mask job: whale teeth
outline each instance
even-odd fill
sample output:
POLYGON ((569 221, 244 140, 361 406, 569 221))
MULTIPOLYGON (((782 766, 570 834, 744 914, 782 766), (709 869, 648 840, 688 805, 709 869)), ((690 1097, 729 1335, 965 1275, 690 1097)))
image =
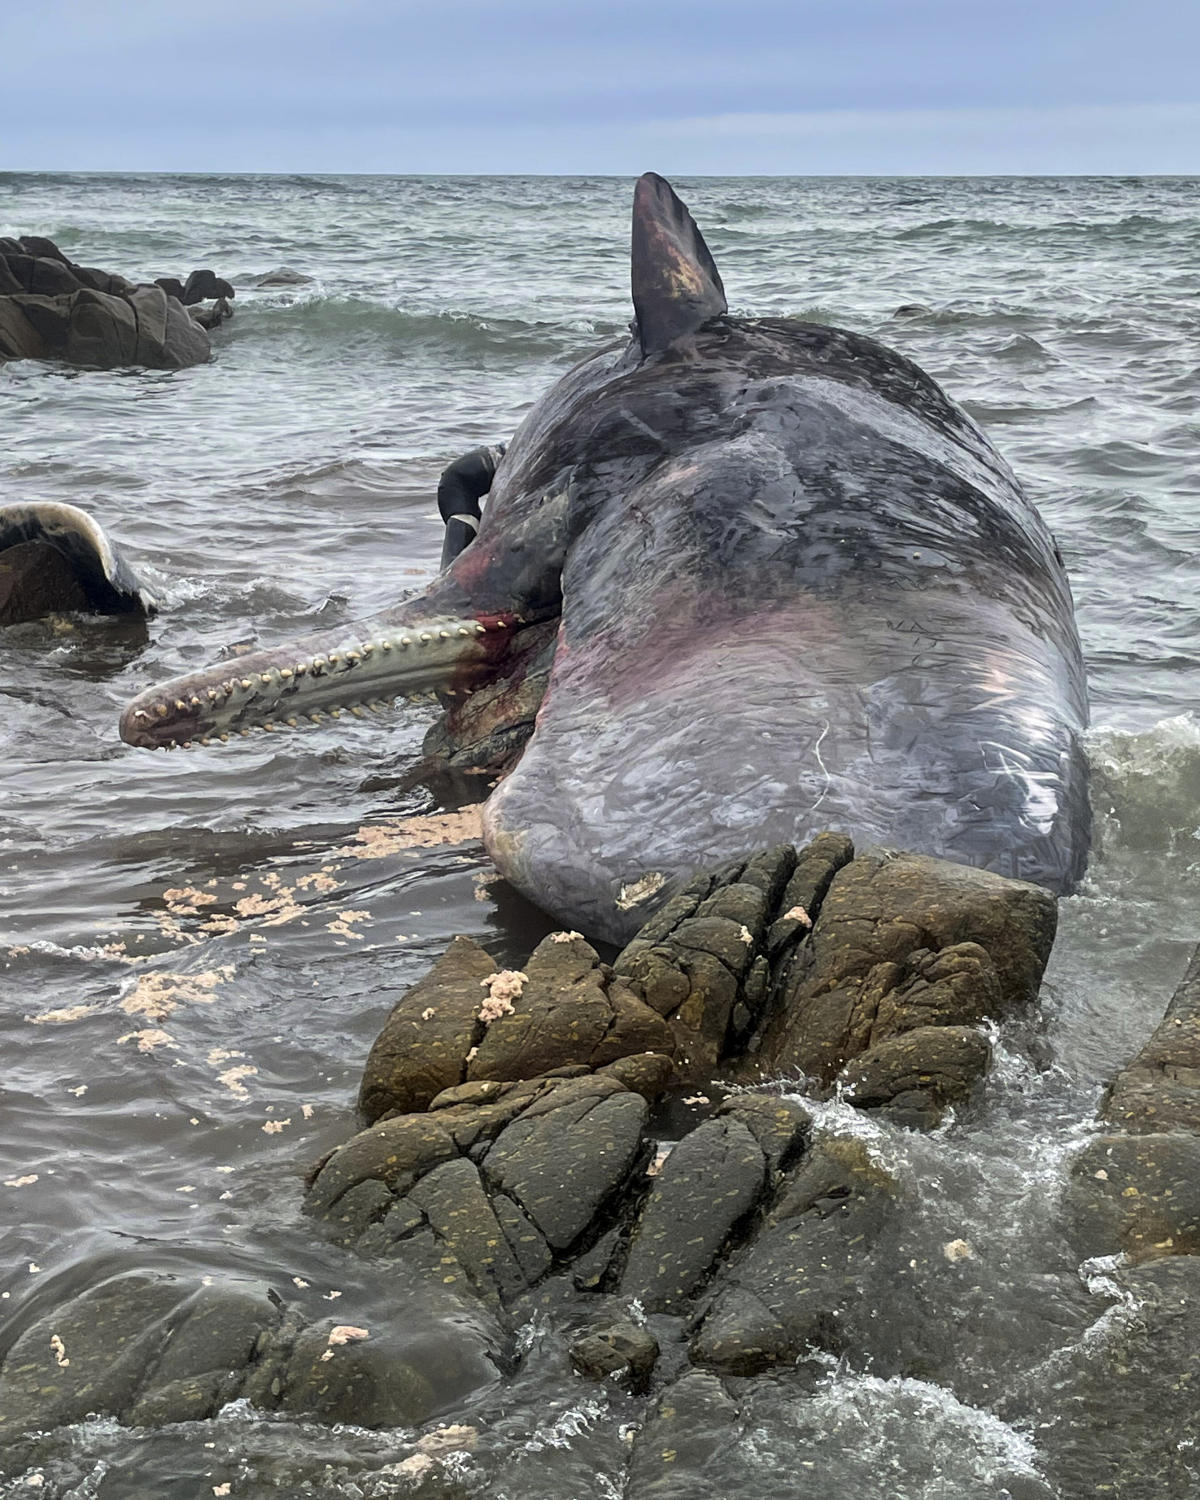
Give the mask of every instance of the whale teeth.
POLYGON ((372 655, 376 648, 376 643, 372 641, 361 644, 361 653, 364 658, 372 655))
POLYGON ((288 727, 297 728, 299 720, 295 717, 290 717, 285 721, 288 727))
POLYGON ((327 658, 328 664, 335 667, 342 659, 340 654, 336 652, 330 652, 327 658))
POLYGON ((170 711, 166 703, 159 703, 156 707, 156 711, 159 716, 164 718, 168 716, 170 711))
POLYGON ((217 736, 221 743, 228 743, 230 737, 228 733, 223 732, 217 736))
POLYGON ((249 677, 240 679, 240 685, 243 690, 249 690, 252 686, 252 680, 249 677))
POLYGON ((194 695, 188 701, 191 708, 196 709, 200 708, 202 705, 200 698, 194 695))
POLYGON ((407 649, 412 643, 410 637, 406 636, 401 636, 396 644, 402 649, 407 649))
POLYGON ((358 664, 362 659, 360 653, 353 651, 348 651, 344 654, 344 658, 348 666, 353 666, 358 664))
POLYGON ((384 638, 380 643, 383 651, 388 652, 394 649, 393 643, 390 639, 384 638))
POLYGON ((212 741, 211 737, 203 737, 198 740, 199 745, 207 747, 211 745, 212 741))
POLYGON ((150 719, 151 715, 145 710, 135 710, 133 717, 136 719, 150 719))
POLYGON ((271 684, 274 679, 272 673, 268 672, 260 673, 260 682, 266 685, 271 684))
POLYGON ((293 676, 293 669, 286 667, 279 669, 279 677, 284 680, 290 680, 293 676))
POLYGON ((311 668, 316 671, 323 670, 329 664, 326 658, 322 656, 317 656, 312 659, 311 664, 311 668))
POLYGON ((325 721, 326 715, 318 710, 306 715, 313 724, 320 724, 325 721))

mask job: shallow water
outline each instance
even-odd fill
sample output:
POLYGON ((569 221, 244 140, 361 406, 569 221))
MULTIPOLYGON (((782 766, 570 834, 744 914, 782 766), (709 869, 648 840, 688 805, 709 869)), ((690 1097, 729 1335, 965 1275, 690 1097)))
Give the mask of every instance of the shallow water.
MULTIPOLYGON (((0 814, 0 1043, 5 1061, 0 1128, 0 1342, 111 1266, 242 1275, 356 1323, 393 1315, 435 1338, 439 1312, 324 1242, 298 1214, 302 1171, 349 1130, 364 1055, 394 998, 459 930, 515 959, 549 924, 492 881, 480 846, 413 838, 403 815, 436 812, 426 791, 402 790, 429 713, 169 756, 130 751, 115 736, 118 706, 148 683, 212 659, 232 641, 279 639, 379 608, 433 575, 441 538, 432 495, 441 466, 470 445, 505 438, 551 379, 628 323, 627 182, 612 179, 157 178, 0 174, 0 233, 48 234, 73 258, 141 278, 210 265, 237 283, 237 313, 209 366, 177 374, 73 372, 34 364, 0 366, 0 500, 61 499, 93 509, 166 603, 147 631, 108 621, 5 631, 0 814), (252 279, 285 263, 313 281, 257 291, 252 279)), ((1065 1160, 1087 1136, 1099 1088, 1155 1023, 1200 933, 1200 561, 1200 217, 1195 180, 706 180, 679 183, 713 249, 736 313, 812 316, 869 332, 914 357, 985 425, 1055 528, 1070 569, 1090 671, 1099 847, 1084 891, 1063 905, 1040 1033, 1012 1028, 981 1112, 921 1139, 827 1108, 827 1128, 863 1132, 912 1188, 911 1247, 946 1270, 914 1295, 947 1310, 936 1384, 830 1367, 811 1402, 781 1382, 726 1455, 729 1495, 831 1495, 983 1500, 1040 1468, 1032 1401, 1039 1372, 1111 1315, 1112 1297, 1071 1260, 1057 1210, 1065 1160), (961 1238, 975 1253, 951 1265, 940 1247, 961 1238)), ((133 1434, 101 1420, 47 1436, 0 1485, 0 1494, 95 1496, 199 1495, 228 1480, 233 1495, 382 1496, 409 1492, 387 1467, 411 1452, 411 1434, 337 1431, 231 1407, 216 1423, 133 1434)), ((476 1425, 479 1447, 457 1461, 468 1489, 496 1500, 621 1492, 626 1426, 641 1404, 575 1381, 553 1329, 533 1327, 514 1383, 453 1391, 442 1419, 476 1425)))

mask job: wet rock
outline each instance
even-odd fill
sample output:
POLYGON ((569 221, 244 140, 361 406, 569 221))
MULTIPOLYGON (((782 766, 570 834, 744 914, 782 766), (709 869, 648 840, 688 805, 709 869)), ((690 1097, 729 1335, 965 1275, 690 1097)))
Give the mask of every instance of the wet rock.
POLYGON ((231 299, 236 295, 231 284, 219 277, 209 268, 192 270, 189 275, 178 300, 186 307, 203 301, 217 299, 231 299))
POLYGON ((682 1077, 703 1077, 711 1073, 737 1039, 747 1037, 762 1014, 767 995, 767 966, 760 962, 766 930, 796 864, 796 851, 781 845, 715 874, 701 876, 651 918, 620 954, 614 966, 653 1010, 668 1020, 674 1035, 677 1067, 682 1077))
POLYGON ((278 1409, 332 1423, 348 1423, 369 1428, 414 1424, 425 1420, 436 1406, 430 1367, 424 1353, 407 1350, 404 1340, 379 1330, 367 1330, 368 1338, 336 1342, 336 1321, 329 1319, 304 1329, 293 1343, 278 1401, 278 1409))
POLYGON ((516 1297, 545 1274, 553 1259, 542 1235, 513 1202, 497 1198, 495 1205, 483 1187, 477 1166, 463 1157, 434 1169, 410 1189, 408 1201, 423 1211, 433 1231, 469 1277, 476 1290, 488 1300, 499 1303, 516 1297), (501 1203, 506 1204, 508 1225, 517 1246, 512 1245, 498 1215, 501 1203))
POLYGON ((991 1014, 1003 1014, 1034 999, 1052 945, 1056 922, 1055 898, 1041 888, 921 855, 874 853, 858 857, 837 872, 822 903, 808 941, 798 948, 780 985, 781 1004, 764 1036, 761 1052, 764 1067, 782 1072, 799 1071, 829 1083, 855 1055, 895 1034, 931 1023, 961 1025, 991 1014))
POLYGON ((253 284, 259 287, 291 286, 311 284, 314 278, 284 265, 262 274, 253 279, 253 284))
POLYGON ((483 1031, 478 1015, 484 996, 483 981, 496 972, 496 963, 476 942, 457 936, 427 975, 408 991, 393 1009, 369 1053, 358 1099, 359 1110, 370 1121, 389 1111, 404 1112, 425 1108, 437 1094, 463 1081, 467 1055, 483 1031))
POLYGON ((708 1372, 691 1371, 664 1390, 634 1443, 626 1493, 637 1500, 725 1500, 729 1490, 723 1478, 708 1478, 704 1470, 717 1468, 720 1459, 740 1438, 740 1409, 719 1378, 708 1372))
POLYGON ((409 1111, 425 1107, 457 1087, 531 1080, 565 1068, 597 1069, 627 1055, 668 1053, 674 1044, 670 1028, 622 981, 611 976, 592 947, 577 936, 557 934, 546 939, 531 956, 522 975, 493 987, 499 997, 493 1000, 487 981, 498 978, 495 962, 472 940, 457 937, 429 974, 401 998, 371 1049, 358 1101, 368 1120, 393 1110, 409 1111))
POLYGON ((233 317, 233 309, 226 297, 220 297, 207 306, 196 306, 187 308, 192 321, 207 331, 211 331, 233 317))
POLYGON ((850 1342, 861 1348, 867 1346, 864 1274, 869 1266, 878 1277, 883 1265, 872 1263, 876 1245, 895 1213, 899 1187, 889 1173, 873 1160, 862 1142, 851 1137, 823 1139, 786 1178, 779 1196, 755 1238, 723 1277, 692 1343, 692 1361, 734 1375, 753 1375, 773 1365, 791 1364, 812 1347, 839 1355, 850 1342))
POLYGON ((206 1286, 148 1273, 132 1273, 108 1278, 37 1319, 17 1338, 0 1368, 0 1435, 75 1423, 94 1411, 128 1423, 156 1424, 208 1417, 236 1396, 259 1339, 280 1324, 280 1312, 263 1287, 251 1289, 230 1284, 206 1286))
POLYGON ((555 934, 542 941, 525 966, 526 982, 510 1003, 511 1009, 489 1024, 466 1068, 471 1081, 532 1078, 565 1065, 578 1064, 595 1069, 628 1054, 669 1053, 674 1049, 671 1028, 620 979, 609 978, 601 967, 598 954, 584 939, 555 934))
POLYGON ((1073 1163, 1065 1202, 1073 1224, 1073 1239, 1082 1257, 1103 1256, 1124 1251, 1134 1262, 1158 1256, 1200 1254, 1200 1137, 1183 1132, 1107 1135, 1089 1143, 1073 1163))
POLYGON ((309 1212, 322 1217, 338 1218, 347 1225, 348 1235, 358 1234, 375 1212, 360 1199, 344 1212, 342 1206, 348 1193, 372 1182, 389 1195, 402 1196, 422 1175, 458 1154, 458 1147, 442 1117, 418 1114, 401 1116, 383 1122, 359 1134, 333 1152, 321 1166, 310 1187, 306 1207, 309 1212))
POLYGON ((120 276, 74 264, 48 240, 30 237, 0 242, 0 359, 61 359, 87 367, 108 369, 136 365, 160 369, 181 369, 208 359, 212 349, 205 330, 232 313, 227 300, 216 304, 199 322, 188 316, 182 302, 206 297, 231 298, 234 290, 209 272, 193 272, 186 288, 173 278, 161 278, 155 285, 135 286, 120 276))
POLYGON ((854 858, 854 848, 850 839, 840 834, 825 831, 799 851, 796 864, 783 895, 778 904, 778 914, 771 927, 768 937, 768 953, 775 963, 791 944, 809 933, 836 873, 854 858))
POLYGON ((1198 947, 1158 1027, 1130 1065, 1119 1073, 1101 1110, 1101 1119, 1129 1130, 1159 1133, 1176 1129, 1200 1131, 1200 951, 1198 947))
POLYGON ((534 1104, 502 1132, 483 1159, 484 1174, 495 1189, 508 1194, 525 1210, 555 1252, 565 1252, 589 1227, 628 1176, 638 1158, 644 1155, 642 1131, 649 1114, 645 1099, 601 1078, 564 1082, 548 1096, 534 1104))
POLYGON ((547 1275, 559 1259, 569 1258, 606 1232, 609 1207, 631 1187, 649 1150, 643 1135, 649 1107, 641 1089, 653 1093, 669 1076, 670 1060, 659 1057, 625 1058, 593 1074, 571 1068, 574 1076, 546 1077, 514 1083, 473 1082, 444 1091, 430 1112, 390 1117, 356 1136, 320 1163, 310 1187, 305 1209, 328 1224, 336 1237, 365 1254, 407 1257, 439 1255, 448 1280, 461 1276, 488 1302, 508 1304, 547 1275))
POLYGON ((925 1130, 937 1126, 948 1107, 968 1101, 990 1062, 990 1044, 979 1031, 963 1026, 924 1026, 887 1039, 863 1052, 841 1072, 838 1080, 849 1102, 861 1108, 886 1112, 896 1123, 925 1130))
POLYGON ((1197 1494, 1196 1406, 1200 1380, 1200 1260, 1185 1257, 1112 1272, 1111 1283, 1116 1298, 1103 1318, 1103 1332, 1076 1342, 1055 1364, 1053 1382, 1038 1378, 1029 1403, 1027 1421, 1036 1422, 1040 1466, 1057 1494, 1067 1497, 1113 1496, 1123 1500, 1179 1500, 1197 1494))
POLYGON ((569 1358, 574 1369, 586 1378, 600 1380, 613 1375, 626 1382, 633 1391, 645 1390, 659 1354, 659 1343, 650 1331, 627 1320, 618 1320, 594 1329, 574 1341, 569 1348, 569 1358))
POLYGON ((810 1139, 812 1116, 799 1100, 762 1093, 738 1093, 724 1101, 718 1111, 718 1118, 731 1118, 742 1124, 751 1132, 763 1153, 770 1176, 773 1180, 781 1170, 790 1167, 807 1146, 810 1139))
POLYGON ((766 1161, 762 1150, 749 1128, 733 1117, 705 1121, 674 1147, 656 1178, 635 1230, 621 1284, 622 1295, 638 1299, 648 1312, 681 1313, 762 1196, 766 1186, 766 1161))

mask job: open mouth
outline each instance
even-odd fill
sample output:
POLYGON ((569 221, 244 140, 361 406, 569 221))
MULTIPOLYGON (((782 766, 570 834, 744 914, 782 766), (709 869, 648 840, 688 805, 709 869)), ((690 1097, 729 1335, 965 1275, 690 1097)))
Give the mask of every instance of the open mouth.
POLYGON ((435 690, 468 692, 497 671, 522 620, 515 615, 421 619, 413 607, 395 614, 413 616, 407 621, 386 617, 229 660, 201 671, 182 675, 148 690, 128 705, 119 722, 123 741, 142 748, 163 749, 229 741, 230 736, 297 728, 303 722, 319 724, 347 713, 361 718, 390 706, 397 697, 413 697, 435 690))

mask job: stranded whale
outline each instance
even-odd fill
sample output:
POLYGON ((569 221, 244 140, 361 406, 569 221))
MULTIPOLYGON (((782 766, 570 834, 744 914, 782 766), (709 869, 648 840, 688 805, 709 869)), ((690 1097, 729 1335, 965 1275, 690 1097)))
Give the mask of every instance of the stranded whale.
POLYGON ((581 362, 536 403, 498 464, 479 534, 428 589, 375 619, 183 676, 141 695, 122 715, 121 735, 134 746, 167 747, 338 714, 429 688, 469 691, 505 672, 527 626, 558 621, 553 669, 531 742, 485 806, 485 843, 501 874, 558 918, 595 936, 624 940, 690 871, 774 842, 803 842, 827 826, 868 842, 929 852, 1064 891, 1082 874, 1090 828, 1081 737, 1087 714, 1084 674, 1067 578, 1051 533, 978 427, 915 364, 864 336, 801 321, 729 317, 718 269, 686 208, 663 179, 647 173, 635 188, 632 249, 634 336, 581 362))

